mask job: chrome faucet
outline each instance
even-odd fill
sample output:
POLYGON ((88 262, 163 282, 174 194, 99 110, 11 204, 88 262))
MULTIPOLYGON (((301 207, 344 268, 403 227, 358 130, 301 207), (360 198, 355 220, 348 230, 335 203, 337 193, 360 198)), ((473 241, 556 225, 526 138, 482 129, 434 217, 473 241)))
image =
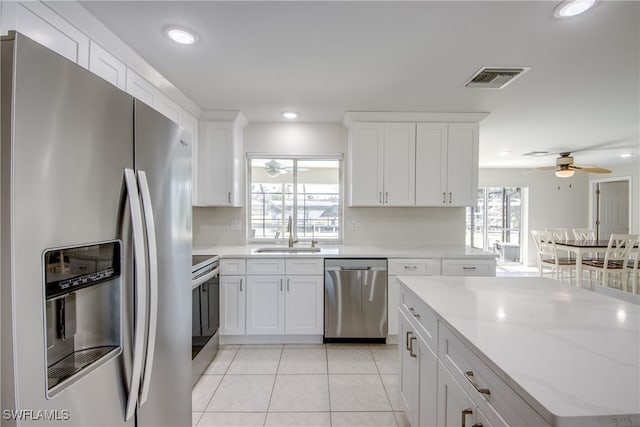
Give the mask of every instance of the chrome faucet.
POLYGON ((293 237, 292 228, 292 216, 288 216, 288 223, 287 230, 289 234, 288 245, 291 249, 294 245, 294 244, 298 242, 298 239, 293 237))

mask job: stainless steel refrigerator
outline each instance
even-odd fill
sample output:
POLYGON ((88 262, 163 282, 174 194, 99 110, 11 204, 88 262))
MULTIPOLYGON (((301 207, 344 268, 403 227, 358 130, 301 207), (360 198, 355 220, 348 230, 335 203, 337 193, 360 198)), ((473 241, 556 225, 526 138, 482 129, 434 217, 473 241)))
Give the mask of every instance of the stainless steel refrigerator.
POLYGON ((191 146, 181 128, 155 111, 86 70, 21 35, 13 33, 1 40, 1 142, 0 187, 1 237, 0 258, 2 425, 39 425, 178 426, 191 424, 191 287, 191 146))

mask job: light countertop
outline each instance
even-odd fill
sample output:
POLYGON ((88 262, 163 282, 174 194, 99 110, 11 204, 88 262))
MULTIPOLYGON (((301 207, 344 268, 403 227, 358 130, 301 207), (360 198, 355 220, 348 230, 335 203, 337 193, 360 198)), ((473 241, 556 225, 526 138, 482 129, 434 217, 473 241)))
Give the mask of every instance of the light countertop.
MULTIPOLYGON (((256 253, 257 249, 263 247, 273 247, 277 245, 263 245, 222 246, 200 247, 193 247, 192 255, 218 255, 224 258, 243 257, 272 257, 282 258, 283 256, 308 257, 374 257, 397 258, 458 258, 495 259, 497 255, 493 253, 465 246, 360 246, 338 245, 318 245, 321 251, 316 253, 301 253, 297 254, 283 253, 256 253)), ((305 247, 305 245, 296 245, 296 247, 305 247)), ((287 250, 286 246, 282 245, 283 250, 287 250)))
POLYGON ((440 319, 458 336, 508 384, 546 418, 559 425, 614 425, 615 415, 633 415, 633 425, 640 425, 640 307, 636 305, 548 279, 501 277, 497 278, 465 277, 417 277, 399 276, 400 280, 435 311, 440 319))

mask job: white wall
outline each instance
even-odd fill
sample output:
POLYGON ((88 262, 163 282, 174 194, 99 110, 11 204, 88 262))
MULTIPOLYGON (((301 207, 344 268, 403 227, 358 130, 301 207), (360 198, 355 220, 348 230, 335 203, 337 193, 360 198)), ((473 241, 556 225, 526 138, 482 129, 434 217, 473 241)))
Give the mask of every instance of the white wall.
MULTIPOLYGON (((414 246, 427 245, 464 245, 465 208, 352 208, 344 207, 343 243, 351 245, 383 245, 387 246, 404 245, 414 246), (355 221, 357 225, 356 230, 349 226, 355 221)), ((347 130, 342 124, 324 123, 250 123, 244 130, 244 153, 301 154, 340 154, 344 155, 343 180, 347 173, 348 162, 347 155, 347 130)), ((242 245, 247 243, 246 230, 246 208, 193 208, 193 239, 195 247, 205 247, 215 245, 242 245), (230 225, 232 220, 241 220, 242 231, 231 231, 230 225)), ((345 185, 344 201, 348 200, 347 189, 345 185)))
POLYGON ((522 260, 526 259, 529 265, 536 265, 536 255, 535 246, 528 231, 533 230, 541 230, 547 227, 583 228, 588 227, 589 209, 589 174, 576 173, 572 178, 557 178, 553 172, 533 172, 529 169, 487 169, 481 168, 479 175, 479 186, 514 186, 527 187, 528 200, 526 210, 523 214, 527 223, 527 234, 523 233, 523 247, 522 260))

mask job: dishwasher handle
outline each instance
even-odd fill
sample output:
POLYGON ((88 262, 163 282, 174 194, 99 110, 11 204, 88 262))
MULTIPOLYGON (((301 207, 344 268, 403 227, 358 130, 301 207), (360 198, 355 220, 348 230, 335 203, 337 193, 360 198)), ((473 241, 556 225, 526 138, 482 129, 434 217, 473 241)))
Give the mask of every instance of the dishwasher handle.
POLYGON ((325 271, 351 272, 366 271, 387 271, 387 269, 383 267, 325 267, 325 271))

